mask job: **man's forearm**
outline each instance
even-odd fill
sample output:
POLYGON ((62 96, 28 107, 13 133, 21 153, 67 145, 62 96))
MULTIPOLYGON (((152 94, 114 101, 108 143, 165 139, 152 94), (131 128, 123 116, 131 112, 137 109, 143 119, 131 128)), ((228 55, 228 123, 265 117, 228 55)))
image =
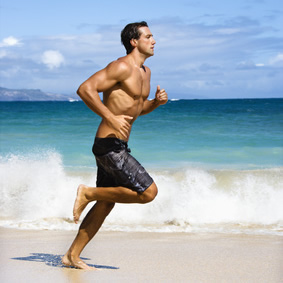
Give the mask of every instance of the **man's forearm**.
POLYGON ((149 113, 156 109, 161 104, 157 101, 156 97, 155 99, 149 100, 147 100, 144 102, 143 109, 140 115, 144 115, 149 113))
POLYGON ((91 110, 104 119, 108 120, 110 116, 114 114, 102 103, 102 102, 97 91, 91 91, 81 86, 80 86, 77 92, 77 93, 81 98, 83 101, 91 110))

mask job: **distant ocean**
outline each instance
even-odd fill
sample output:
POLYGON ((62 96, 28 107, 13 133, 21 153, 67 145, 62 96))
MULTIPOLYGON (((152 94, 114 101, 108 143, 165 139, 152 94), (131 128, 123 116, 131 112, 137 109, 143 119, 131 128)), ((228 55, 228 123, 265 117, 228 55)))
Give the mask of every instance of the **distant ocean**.
MULTIPOLYGON (((159 194, 153 202, 145 205, 134 204, 130 205, 118 204, 106 220, 102 230, 203 233, 215 232, 224 233, 283 234, 283 99, 232 99, 228 100, 173 100, 149 114, 138 118, 133 127, 129 145, 133 154, 146 168, 153 177, 159 188, 159 194)), ((73 230, 79 227, 72 222, 72 209, 77 187, 81 183, 95 186, 96 174, 96 165, 91 149, 100 118, 92 112, 80 101, 72 102, 0 102, 1 125, 0 156, 1 191, 0 206, 0 226, 24 229, 46 229, 73 230)))

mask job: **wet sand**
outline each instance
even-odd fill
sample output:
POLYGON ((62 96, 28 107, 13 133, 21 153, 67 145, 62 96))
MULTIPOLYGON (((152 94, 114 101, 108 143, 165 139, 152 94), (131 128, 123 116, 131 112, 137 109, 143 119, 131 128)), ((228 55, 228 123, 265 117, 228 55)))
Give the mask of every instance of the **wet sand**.
POLYGON ((98 270, 92 271, 85 271, 63 267, 60 260, 68 248, 77 232, 71 231, 32 231, 0 228, 1 246, 0 277, 1 282, 50 282, 55 283, 72 282, 76 283, 93 282, 215 282, 265 282, 272 283, 283 282, 283 237, 277 236, 234 235, 220 234, 157 233, 100 232, 86 248, 82 255, 86 263, 96 266, 98 270))

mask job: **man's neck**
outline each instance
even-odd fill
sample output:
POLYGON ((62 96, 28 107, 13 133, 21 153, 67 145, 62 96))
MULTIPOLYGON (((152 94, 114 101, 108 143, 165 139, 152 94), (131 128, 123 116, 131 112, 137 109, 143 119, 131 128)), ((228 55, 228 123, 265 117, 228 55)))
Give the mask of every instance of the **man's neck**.
POLYGON ((144 68, 144 63, 147 58, 145 55, 138 52, 134 52, 136 51, 134 49, 128 56, 130 57, 132 61, 137 67, 145 69, 144 68))

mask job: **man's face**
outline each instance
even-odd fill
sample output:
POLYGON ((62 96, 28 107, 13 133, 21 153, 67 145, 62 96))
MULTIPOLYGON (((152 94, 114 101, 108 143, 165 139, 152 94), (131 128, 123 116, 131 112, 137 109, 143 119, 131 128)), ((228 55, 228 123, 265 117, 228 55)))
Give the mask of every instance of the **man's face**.
POLYGON ((149 28, 147 27, 140 27, 139 30, 140 34, 140 38, 137 41, 137 47, 141 53, 142 53, 148 56, 149 57, 154 55, 154 46, 156 42, 154 39, 152 34, 149 28))

